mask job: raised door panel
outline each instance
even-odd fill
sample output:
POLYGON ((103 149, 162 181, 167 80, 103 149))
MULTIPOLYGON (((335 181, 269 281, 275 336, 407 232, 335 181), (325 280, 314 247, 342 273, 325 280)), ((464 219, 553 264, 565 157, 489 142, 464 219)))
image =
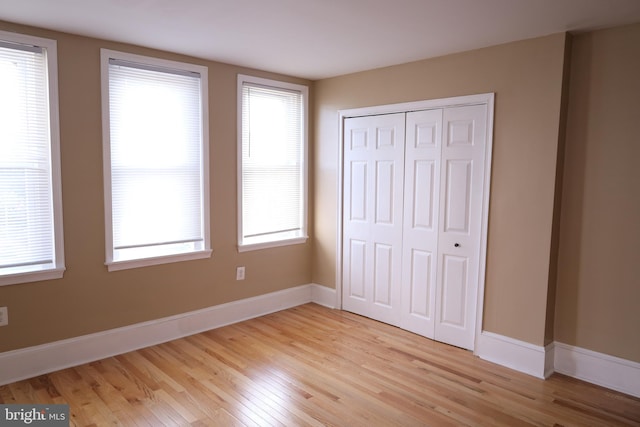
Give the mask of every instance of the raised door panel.
POLYGON ((349 280, 349 285, 348 290, 350 298, 355 298, 365 302, 365 285, 367 264, 366 263, 366 241, 351 239, 349 242, 349 251, 347 259, 350 261, 346 267, 349 280))
POLYGON ((374 304, 386 307, 391 307, 393 303, 393 292, 398 291, 393 288, 392 274, 393 276, 393 253, 394 249, 391 245, 378 243, 374 246, 374 275, 373 279, 374 285, 374 291, 373 300, 374 304))
POLYGON ((397 197, 396 193, 399 191, 396 187, 395 176, 395 168, 396 162, 392 160, 376 161, 375 182, 375 223, 378 225, 389 225, 393 226, 395 217, 395 200, 397 197))
POLYGON ((348 202, 346 205, 349 213, 350 221, 355 221, 366 222, 367 216, 367 162, 363 161, 352 161, 350 164, 350 183, 348 202))
POLYGON ((468 324, 466 303, 468 280, 468 274, 467 270, 468 262, 468 258, 457 256, 447 255, 443 257, 442 272, 442 290, 440 304, 440 314, 439 321, 445 325, 464 329, 468 324))
MULTIPOLYGON (((413 316, 423 319, 430 319, 432 311, 432 298, 430 290, 435 286, 432 279, 432 269, 434 254, 430 252, 416 249, 412 249, 411 253, 409 279, 409 291, 408 295, 409 301, 408 313, 413 316)), ((424 334, 428 333, 427 328, 425 328, 424 334)))
POLYGON ((411 183, 413 190, 406 196, 411 198, 412 207, 411 218, 411 227, 415 230, 423 230, 429 232, 435 231, 434 224, 434 217, 436 216, 434 210, 437 205, 436 190, 435 184, 438 180, 436 175, 437 165, 437 161, 429 159, 430 160, 416 160, 408 167, 413 167, 413 179, 411 183))
POLYGON ((444 232, 450 232, 461 233, 468 235, 469 229, 471 193, 472 189, 471 182, 471 176, 473 165, 471 160, 464 159, 460 160, 446 160, 446 173, 445 177, 446 187, 444 195, 444 232))

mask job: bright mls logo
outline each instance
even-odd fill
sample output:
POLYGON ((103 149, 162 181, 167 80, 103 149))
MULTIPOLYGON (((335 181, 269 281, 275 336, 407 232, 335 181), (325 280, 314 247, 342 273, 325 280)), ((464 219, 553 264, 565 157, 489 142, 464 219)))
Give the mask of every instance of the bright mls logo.
POLYGON ((69 406, 65 404, 47 405, 30 405, 8 404, 6 405, 0 405, 0 426, 24 426, 29 425, 47 427, 69 427, 69 406))

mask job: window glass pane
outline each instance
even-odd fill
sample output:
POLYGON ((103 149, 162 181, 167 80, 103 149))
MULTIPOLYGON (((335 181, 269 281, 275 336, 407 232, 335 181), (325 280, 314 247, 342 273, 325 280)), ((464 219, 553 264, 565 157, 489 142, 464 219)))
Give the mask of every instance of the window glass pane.
POLYGON ((304 104, 305 100, 302 91, 271 86, 244 81, 242 87, 241 198, 240 245, 246 245, 302 237, 306 237, 305 220, 305 175, 304 104))
POLYGON ((0 276, 56 269, 54 212, 53 205, 52 151, 49 96, 49 84, 46 49, 2 43, 0 49, 0 276))
POLYGON ((198 73, 165 71, 119 60, 108 64, 109 86, 109 117, 110 187, 112 247, 109 262, 123 261, 188 253, 207 249, 204 196, 202 82, 198 73))

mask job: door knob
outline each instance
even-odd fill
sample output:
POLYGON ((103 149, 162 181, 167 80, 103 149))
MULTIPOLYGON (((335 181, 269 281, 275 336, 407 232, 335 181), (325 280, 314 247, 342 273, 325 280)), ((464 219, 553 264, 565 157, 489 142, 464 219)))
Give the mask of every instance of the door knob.
POLYGON ((459 247, 461 245, 459 243, 455 243, 454 245, 455 247, 459 247))

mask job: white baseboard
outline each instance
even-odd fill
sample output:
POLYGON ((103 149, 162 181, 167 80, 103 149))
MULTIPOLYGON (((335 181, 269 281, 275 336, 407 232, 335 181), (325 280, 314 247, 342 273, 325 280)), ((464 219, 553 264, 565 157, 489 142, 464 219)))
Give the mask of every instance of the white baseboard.
POLYGON ((252 318, 311 302, 315 302, 330 307, 335 305, 335 290, 314 284, 308 284, 263 295, 164 318, 41 345, 0 353, 0 385, 6 384, 24 379, 154 345, 252 318))
POLYGON ((553 371, 552 367, 550 368, 553 359, 547 356, 547 352, 552 349, 552 345, 545 347, 538 346, 494 333, 483 331, 478 338, 476 344, 475 354, 483 359, 542 379, 548 377, 553 371))
POLYGON ((334 289, 323 286, 322 285, 312 284, 311 287, 311 301, 318 304, 332 309, 336 309, 336 290, 334 289))
MULTIPOLYGON (((0 353, 0 386, 9 383, 169 341, 311 302, 331 308, 336 306, 336 290, 316 284, 309 284, 263 295, 125 327, 21 349, 0 353)), ((554 371, 631 395, 640 397, 640 363, 635 362, 556 342, 544 347, 538 346, 494 333, 484 331, 479 335, 474 353, 481 358, 539 378, 548 378, 554 371)))
POLYGON ((554 368, 556 372, 628 394, 640 398, 640 363, 634 362, 605 354, 561 343, 555 342, 554 368))
POLYGON ((635 362, 577 347, 557 342, 553 342, 545 347, 538 346, 493 333, 484 331, 478 339, 475 354, 481 358, 524 373, 540 378, 548 378, 552 373, 556 372, 634 396, 640 397, 640 363, 635 362))
POLYGON ((545 347, 545 356, 544 377, 545 379, 550 377, 555 371, 555 347, 557 343, 553 342, 545 347))

